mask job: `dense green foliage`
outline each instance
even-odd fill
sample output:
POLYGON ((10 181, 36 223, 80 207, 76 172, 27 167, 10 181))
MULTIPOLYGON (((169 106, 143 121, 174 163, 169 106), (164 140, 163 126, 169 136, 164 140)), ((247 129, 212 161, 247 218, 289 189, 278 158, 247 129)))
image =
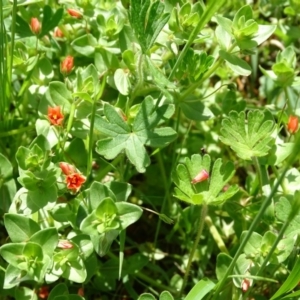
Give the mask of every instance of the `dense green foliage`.
POLYGON ((0 0, 0 198, 1 202, 0 285, 0 299, 34 300, 101 299, 177 300, 226 299, 300 299, 299 280, 300 173, 298 160, 300 103, 299 51, 300 41, 299 20, 300 0, 224 1, 160 0, 48 0, 0 0))

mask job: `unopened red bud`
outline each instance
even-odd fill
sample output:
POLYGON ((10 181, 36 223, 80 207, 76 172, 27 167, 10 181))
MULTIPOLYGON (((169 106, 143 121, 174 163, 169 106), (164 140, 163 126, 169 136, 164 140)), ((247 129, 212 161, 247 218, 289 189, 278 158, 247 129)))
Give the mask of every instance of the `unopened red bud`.
POLYGON ((83 287, 80 287, 78 290, 77 294, 80 296, 84 297, 84 291, 83 287))
POLYGON ((207 180, 209 178, 209 174, 206 170, 202 169, 204 170, 201 170, 191 182, 193 184, 194 184, 207 180))
POLYGON ((288 131, 292 134, 296 133, 298 129, 298 126, 299 120, 297 116, 290 116, 288 122, 287 127, 288 131))
POLYGON ((61 72, 64 74, 69 74, 71 72, 74 65, 74 58, 72 56, 68 56, 62 61, 61 66, 61 72))
POLYGON ((38 35, 40 33, 41 29, 41 24, 37 18, 31 18, 30 23, 30 27, 32 32, 36 35, 38 35))
POLYGON ((60 162, 59 165, 63 173, 66 175, 72 174, 77 172, 75 167, 69 164, 64 162, 60 162))
POLYGON ((82 14, 76 10, 72 9, 67 9, 68 14, 71 16, 80 19, 78 18, 82 18, 82 14))
POLYGON ((59 240, 57 247, 61 249, 70 249, 74 247, 74 245, 70 242, 67 240, 59 240))
POLYGON ((60 28, 57 27, 54 32, 53 36, 59 38, 63 38, 64 36, 64 35, 60 28))

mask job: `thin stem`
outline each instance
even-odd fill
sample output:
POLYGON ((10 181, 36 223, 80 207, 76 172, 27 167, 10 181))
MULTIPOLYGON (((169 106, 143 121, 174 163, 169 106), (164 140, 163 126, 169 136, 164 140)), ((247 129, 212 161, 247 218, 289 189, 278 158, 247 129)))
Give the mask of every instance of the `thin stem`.
MULTIPOLYGON (((171 205, 171 199, 169 191, 169 185, 166 174, 165 168, 161 154, 161 152, 159 151, 156 156, 157 156, 158 161, 164 186, 165 188, 165 195, 163 200, 161 209, 160 214, 164 213, 167 199, 170 207, 171 205)), ((162 220, 159 217, 158 223, 156 229, 154 241, 153 249, 155 249, 161 225, 162 220)))
POLYGON ((229 254, 229 253, 225 244, 222 238, 217 229, 214 225, 211 218, 208 215, 207 217, 206 215, 205 222, 209 229, 211 234, 215 241, 219 249, 224 253, 229 254))
POLYGON ((257 157, 252 157, 252 161, 255 167, 256 171, 258 175, 259 184, 260 188, 260 191, 262 194, 263 190, 263 182, 261 169, 258 161, 257 157))
MULTIPOLYGON (((180 54, 174 66, 171 71, 170 75, 168 77, 169 80, 173 80, 172 79, 176 72, 181 62, 186 54, 186 53, 191 46, 195 39, 198 35, 199 33, 210 20, 215 13, 222 7, 225 2, 225 0, 221 0, 217 1, 209 1, 209 3, 201 17, 199 22, 190 35, 188 40, 180 54)), ((161 93, 156 104, 156 108, 158 107, 162 98, 162 94, 161 93)))
POLYGON ((90 174, 92 169, 93 153, 93 139, 94 127, 95 117, 97 105, 97 98, 101 98, 102 95, 105 87, 106 81, 106 77, 105 75, 102 79, 102 81, 98 97, 94 99, 93 100, 92 110, 91 115, 90 126, 89 139, 88 137, 89 145, 88 152, 87 171, 86 176, 88 177, 90 174))
POLYGON ((293 152, 287 165, 284 169, 276 183, 274 185, 268 197, 264 201, 258 213, 254 219, 245 237, 242 241, 234 257, 224 275, 222 279, 218 284, 215 291, 212 299, 214 300, 217 299, 225 283, 232 271, 235 265, 238 258, 242 252, 245 246, 252 234, 252 233, 260 221, 265 211, 269 205, 271 201, 279 186, 284 178, 286 173, 289 169, 289 167, 294 161, 298 153, 298 149, 300 145, 300 135, 298 135, 297 143, 296 141, 293 152))
MULTIPOLYGON (((298 213, 300 207, 299 204, 299 199, 300 201, 299 197, 293 204, 289 215, 282 227, 276 239, 267 255, 255 276, 260 277, 258 276, 262 275, 263 271, 268 263, 271 261, 271 257, 274 252, 275 251, 278 244, 281 240, 287 228, 298 213)), ((244 295, 243 299, 246 299, 250 292, 253 287, 253 286, 254 285, 250 286, 246 293, 244 295)))
POLYGON ((62 151, 64 151, 66 141, 69 133, 72 127, 73 122, 74 118, 75 111, 76 107, 76 102, 74 101, 71 106, 70 114, 68 120, 66 132, 63 139, 62 146, 62 151))
POLYGON ((190 253, 188 262, 182 285, 179 296, 180 295, 181 296, 184 290, 187 283, 188 278, 192 262, 197 248, 201 237, 204 226, 205 220, 206 214, 207 216, 208 206, 205 204, 202 205, 201 213, 199 221, 198 230, 196 238, 192 249, 190 253))

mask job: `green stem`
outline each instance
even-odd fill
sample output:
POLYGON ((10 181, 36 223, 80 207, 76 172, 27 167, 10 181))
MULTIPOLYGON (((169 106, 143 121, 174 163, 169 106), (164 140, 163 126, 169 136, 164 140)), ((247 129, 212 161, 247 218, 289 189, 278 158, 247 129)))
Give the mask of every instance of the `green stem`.
POLYGON ((192 262, 197 248, 199 243, 204 226, 205 220, 206 214, 207 216, 208 206, 205 204, 202 205, 201 213, 199 221, 198 230, 196 238, 192 249, 190 253, 188 262, 182 285, 179 296, 180 295, 181 296, 184 290, 187 283, 188 278, 192 262))
MULTIPOLYGON (((161 209, 160 213, 163 214, 165 209, 166 203, 166 202, 168 199, 169 207, 171 206, 171 199, 169 191, 169 185, 166 174, 165 168, 161 154, 161 151, 159 151, 156 156, 157 156, 158 161, 161 173, 161 175, 165 189, 165 195, 163 200, 161 209)), ((153 249, 155 249, 161 225, 162 220, 159 218, 155 233, 154 244, 153 249)))
POLYGON ((34 129, 35 127, 35 125, 31 125, 23 128, 15 129, 8 131, 4 132, 0 132, 0 138, 11 136, 19 134, 26 132, 30 132, 29 131, 34 129))
POLYGON ((255 167, 258 177, 258 178, 260 189, 261 194, 263 191, 263 184, 262 171, 259 164, 257 157, 252 157, 252 161, 255 167))
POLYGON ((76 107, 76 102, 74 101, 71 106, 70 114, 68 120, 66 132, 63 139, 62 146, 62 151, 64 151, 66 141, 69 133, 72 127, 73 122, 74 118, 75 111, 76 107))
MULTIPOLYGON (((208 5, 205 10, 201 17, 199 22, 190 35, 188 40, 180 54, 177 60, 168 77, 169 80, 173 80, 172 79, 176 72, 181 62, 186 54, 186 53, 191 46, 195 39, 198 35, 199 33, 210 20, 215 13, 222 7, 225 2, 225 0, 220 0, 218 1, 209 1, 208 5)), ((156 103, 156 108, 158 107, 162 98, 162 94, 160 94, 160 95, 157 102, 156 103)))
POLYGON ((87 171, 86 175, 88 178, 90 174, 92 169, 93 155, 93 139, 94 127, 95 117, 97 105, 97 99, 101 97, 103 93, 105 87, 106 81, 106 77, 105 75, 102 79, 102 81, 99 93, 95 99, 93 99, 92 112, 91 111, 90 129, 88 141, 89 141, 88 152, 87 171))
MULTIPOLYGON (((295 218, 299 211, 300 206, 299 199, 300 201, 299 194, 298 195, 297 193, 298 197, 294 202, 292 206, 292 208, 288 217, 284 223, 276 239, 267 255, 264 260, 260 268, 255 276, 261 276, 267 264, 271 261, 271 257, 274 252, 275 251, 277 246, 281 240, 288 226, 290 225, 291 221, 295 218)), ((244 295, 243 299, 246 299, 250 292, 253 287, 253 286, 254 285, 250 286, 246 293, 244 295)))
POLYGON ((205 221, 205 222, 207 225, 219 249, 224 253, 229 254, 229 253, 225 244, 222 238, 217 229, 214 225, 211 218, 208 216, 206 216, 205 221))
POLYGON ((285 177, 286 172, 289 170, 289 166, 293 164, 298 154, 298 150, 300 146, 300 135, 298 134, 296 142, 288 163, 281 174, 277 181, 274 185, 270 193, 263 203, 260 209, 249 228, 245 237, 242 241, 234 257, 222 279, 217 285, 212 299, 214 300, 217 299, 225 283, 232 271, 235 265, 238 258, 242 252, 245 246, 252 234, 254 230, 260 221, 265 211, 269 205, 279 186, 285 177))

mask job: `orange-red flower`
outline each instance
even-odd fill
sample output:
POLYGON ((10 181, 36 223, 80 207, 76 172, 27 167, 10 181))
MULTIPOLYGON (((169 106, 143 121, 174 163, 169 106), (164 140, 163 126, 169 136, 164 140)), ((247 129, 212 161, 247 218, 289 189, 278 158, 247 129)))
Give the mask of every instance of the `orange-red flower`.
POLYGON ((287 126, 288 131, 292 134, 296 133, 298 129, 298 126, 299 120, 297 116, 292 116, 292 114, 289 118, 287 126))
POLYGON ((41 24, 37 18, 31 18, 30 23, 30 27, 32 32, 37 35, 40 33, 41 29, 41 24))
POLYGON ((63 121, 64 117, 60 109, 60 106, 55 106, 57 107, 48 107, 48 118, 51 124, 54 125, 61 125, 63 121))
POLYGON ((76 193, 80 189, 82 185, 86 180, 86 179, 82 174, 78 173, 74 173, 66 176, 66 180, 67 186, 68 189, 72 190, 72 192, 76 193))
POLYGON ((71 16, 80 19, 78 18, 82 18, 82 14, 76 10, 72 9, 67 9, 68 14, 71 16))
POLYGON ((59 165, 62 171, 65 175, 70 175, 68 174, 76 173, 77 171, 75 167, 69 164, 64 162, 60 162, 59 165))
POLYGON ((209 178, 209 175, 207 171, 203 169, 203 170, 200 171, 191 182, 193 184, 194 184, 204 181, 209 178))
POLYGON ((69 74, 71 71, 74 65, 74 58, 70 55, 66 57, 61 63, 61 73, 65 74, 69 74))
POLYGON ((43 299, 47 299, 49 294, 49 287, 47 286, 43 286, 39 288, 38 293, 39 298, 43 299))
POLYGON ((64 36, 64 35, 60 28, 57 27, 54 32, 53 36, 59 38, 65 37, 64 36))

